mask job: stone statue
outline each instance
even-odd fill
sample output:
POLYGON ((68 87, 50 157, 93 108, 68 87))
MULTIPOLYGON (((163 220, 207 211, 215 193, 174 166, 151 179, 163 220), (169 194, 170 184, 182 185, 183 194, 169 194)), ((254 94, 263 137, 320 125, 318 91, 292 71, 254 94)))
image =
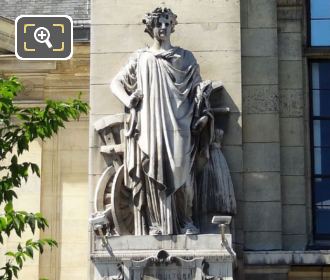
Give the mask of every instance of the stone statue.
POLYGON ((202 81, 196 60, 191 52, 171 45, 170 37, 177 23, 176 16, 169 8, 158 8, 146 15, 143 22, 146 26, 145 30, 153 39, 152 46, 138 50, 131 56, 128 63, 115 77, 111 83, 111 89, 113 93, 130 111, 131 118, 126 131, 126 139, 124 155, 124 184, 132 191, 134 208, 134 229, 135 235, 149 234, 154 235, 183 234, 197 234, 198 230, 194 225, 192 219, 192 208, 194 193, 196 189, 196 173, 207 162, 210 144, 213 137, 213 116, 210 110, 208 98, 213 89, 211 81, 202 81))
POLYGON ((215 129, 213 142, 210 146, 210 153, 208 161, 200 173, 198 174, 197 179, 198 188, 196 201, 198 212, 197 216, 200 227, 207 229, 209 226, 209 222, 215 214, 216 215, 223 214, 232 216, 236 214, 236 203, 233 185, 228 166, 225 158, 221 150, 221 146, 224 133, 222 129, 215 129))

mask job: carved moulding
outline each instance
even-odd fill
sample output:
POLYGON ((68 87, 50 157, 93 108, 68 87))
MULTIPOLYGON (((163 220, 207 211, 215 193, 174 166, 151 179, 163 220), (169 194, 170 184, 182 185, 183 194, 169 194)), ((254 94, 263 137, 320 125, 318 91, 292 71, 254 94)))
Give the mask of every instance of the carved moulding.
MULTIPOLYGON (((108 253, 102 246, 100 240, 96 240, 91 257, 95 265, 94 280, 133 279, 182 279, 191 280, 214 279, 221 279, 232 280, 232 267, 234 260, 234 256, 230 255, 221 242, 219 235, 211 234, 210 235, 182 236, 157 236, 157 238, 149 236, 129 236, 113 237, 109 239, 109 244, 112 248, 113 255, 111 257, 108 253)), ((231 235, 226 233, 226 237, 231 245, 231 235)))

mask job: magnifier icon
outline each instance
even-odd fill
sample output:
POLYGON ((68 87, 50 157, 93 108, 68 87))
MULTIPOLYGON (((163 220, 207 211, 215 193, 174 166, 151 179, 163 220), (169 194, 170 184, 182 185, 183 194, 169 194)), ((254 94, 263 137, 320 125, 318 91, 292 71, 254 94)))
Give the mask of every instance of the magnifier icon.
POLYGON ((49 49, 53 47, 49 39, 50 37, 50 33, 48 29, 44 27, 38 27, 34 32, 34 39, 39 43, 45 43, 49 49))

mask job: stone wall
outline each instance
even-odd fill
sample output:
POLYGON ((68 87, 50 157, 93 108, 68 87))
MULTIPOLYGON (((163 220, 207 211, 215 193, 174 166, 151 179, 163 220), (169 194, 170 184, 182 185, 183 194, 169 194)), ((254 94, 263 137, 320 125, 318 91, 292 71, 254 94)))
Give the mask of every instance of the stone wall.
POLYGON ((307 244, 306 227, 305 148, 306 136, 304 122, 304 95, 302 47, 303 43, 302 30, 302 7, 294 2, 250 0, 242 8, 242 36, 243 116, 244 172, 245 215, 244 223, 245 231, 245 250, 303 250, 307 244))
POLYGON ((242 22, 242 49, 243 121, 244 201, 244 250, 278 250, 282 248, 282 221, 280 167, 279 97, 278 89, 279 85, 278 71, 277 26, 276 0, 251 0, 242 2, 241 12, 242 22))
POLYGON ((307 71, 306 62, 303 56, 304 35, 304 7, 301 1, 278 1, 278 31, 279 63, 279 84, 280 106, 280 129, 281 151, 281 180, 282 190, 283 250, 305 250, 308 239, 307 232, 312 230, 310 225, 308 212, 310 211, 311 203, 307 201, 310 187, 309 171, 308 166, 310 150, 309 141, 309 126, 308 117, 309 115, 307 103, 308 97, 307 71))
POLYGON ((310 160, 308 102, 308 79, 306 61, 303 52, 306 36, 305 10, 304 1, 292 0, 248 0, 241 7, 242 29, 243 122, 244 185, 245 205, 244 229, 245 237, 244 247, 245 279, 323 279, 318 269, 307 268, 302 265, 329 264, 319 251, 309 253, 305 251, 311 240, 311 233, 310 160))

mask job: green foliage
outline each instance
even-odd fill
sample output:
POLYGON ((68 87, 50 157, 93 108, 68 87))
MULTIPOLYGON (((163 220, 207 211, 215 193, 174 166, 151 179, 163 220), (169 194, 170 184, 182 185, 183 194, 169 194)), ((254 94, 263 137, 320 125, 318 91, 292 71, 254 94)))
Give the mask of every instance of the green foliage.
MULTIPOLYGON (((44 140, 51 137, 58 132, 59 128, 65 128, 65 122, 72 120, 78 120, 82 113, 87 114, 88 110, 88 105, 79 99, 75 99, 67 102, 55 101, 48 100, 44 107, 22 108, 16 105, 13 100, 22 89, 22 85, 17 78, 13 77, 8 79, 4 79, 0 78, 0 186, 0 206, 5 210, 0 215, 0 243, 3 244, 4 240, 4 236, 9 236, 13 233, 20 237, 22 233, 29 229, 33 234, 36 229, 44 230, 49 225, 41 213, 29 213, 25 211, 16 211, 14 207, 14 200, 17 199, 16 189, 21 187, 22 183, 27 181, 30 171, 40 177, 40 171, 38 165, 30 162, 20 162, 19 157, 23 152, 29 150, 29 143, 38 138, 44 140)), ((4 266, 0 268, 0 280, 10 280, 14 277, 18 278, 18 272, 23 266, 24 261, 28 258, 33 258, 35 250, 42 253, 45 245, 52 247, 57 246, 56 241, 47 238, 34 241, 31 239, 26 241, 24 245, 18 244, 16 252, 7 252, 6 255, 8 260, 4 266)))

